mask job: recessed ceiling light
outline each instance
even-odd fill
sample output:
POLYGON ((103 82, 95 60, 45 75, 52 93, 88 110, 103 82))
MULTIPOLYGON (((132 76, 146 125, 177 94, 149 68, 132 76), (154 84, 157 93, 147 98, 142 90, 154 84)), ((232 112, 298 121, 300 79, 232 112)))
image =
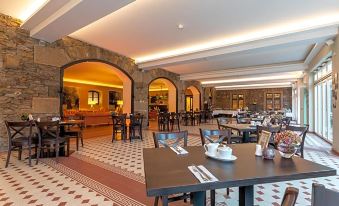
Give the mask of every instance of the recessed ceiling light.
POLYGON ((177 28, 178 26, 178 30, 179 28, 180 30, 184 28, 184 25, 182 24, 178 24, 177 28))

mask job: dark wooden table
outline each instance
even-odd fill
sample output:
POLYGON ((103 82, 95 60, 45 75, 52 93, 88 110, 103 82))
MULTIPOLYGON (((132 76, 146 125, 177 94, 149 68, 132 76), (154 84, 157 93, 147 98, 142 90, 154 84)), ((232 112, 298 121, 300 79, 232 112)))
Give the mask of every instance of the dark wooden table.
POLYGON ((235 130, 236 130, 242 133, 243 137, 243 142, 246 143, 250 141, 250 132, 255 132, 257 131, 257 127, 250 124, 224 124, 220 126, 225 127, 230 129, 235 130))
MULTIPOLYGON (((239 205, 244 206, 254 205, 254 185, 277 182, 320 177, 336 175, 336 170, 304 159, 297 157, 290 159, 282 158, 276 151, 276 156, 274 160, 265 160, 254 155, 255 151, 255 144, 247 143, 249 144, 235 144, 231 145, 234 155, 239 158, 234 162, 222 162, 205 157, 203 147, 187 147, 189 154, 182 156, 176 155, 170 148, 148 149, 144 149, 143 152, 147 196, 164 196, 181 193, 192 193, 194 205, 204 206, 205 190, 209 190, 232 187, 239 187, 239 205), (188 166, 193 165, 203 165, 220 180, 218 182, 206 183, 200 183, 192 173, 188 170, 188 166)), ((163 198, 163 204, 167 206, 166 198, 163 198)))

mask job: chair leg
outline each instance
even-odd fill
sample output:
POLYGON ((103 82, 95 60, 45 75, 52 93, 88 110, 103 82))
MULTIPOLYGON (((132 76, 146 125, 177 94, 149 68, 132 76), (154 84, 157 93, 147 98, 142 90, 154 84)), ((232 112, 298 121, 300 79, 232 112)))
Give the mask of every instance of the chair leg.
POLYGON ((31 149, 32 151, 31 145, 29 145, 29 152, 28 156, 29 154, 28 160, 29 158, 29 166, 31 167, 32 166, 31 161, 31 154, 32 156, 31 152, 32 154, 31 149))
POLYGON ((11 148, 9 148, 8 151, 6 163, 5 167, 7 168, 10 160, 11 152, 11 148))
POLYGON ((58 164, 59 151, 59 147, 58 145, 55 149, 56 153, 56 161, 58 164))
POLYGON ((159 197, 157 196, 156 195, 154 202, 154 206, 158 206, 159 197))
POLYGON ((76 149, 78 152, 79 148, 79 135, 77 135, 76 138, 76 149))
POLYGON ((18 154, 18 160, 21 160, 22 156, 22 147, 19 147, 18 154))
POLYGON ((84 146, 83 141, 83 136, 84 135, 80 134, 80 138, 82 147, 84 146))
POLYGON ((215 206, 215 190, 211 190, 210 193, 211 203, 210 204, 211 206, 215 206))
POLYGON ((230 192, 229 188, 226 189, 227 196, 229 196, 230 192))
POLYGON ((71 155, 70 154, 70 138, 67 138, 67 156, 71 155))

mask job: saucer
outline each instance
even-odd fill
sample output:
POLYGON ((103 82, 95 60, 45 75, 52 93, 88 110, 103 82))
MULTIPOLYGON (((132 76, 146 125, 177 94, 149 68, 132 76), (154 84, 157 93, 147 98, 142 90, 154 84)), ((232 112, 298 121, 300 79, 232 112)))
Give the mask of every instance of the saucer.
POLYGON ((231 162, 236 160, 237 158, 237 157, 233 155, 232 154, 230 158, 224 158, 217 155, 211 155, 207 152, 205 152, 205 155, 213 159, 214 159, 227 162, 231 162))

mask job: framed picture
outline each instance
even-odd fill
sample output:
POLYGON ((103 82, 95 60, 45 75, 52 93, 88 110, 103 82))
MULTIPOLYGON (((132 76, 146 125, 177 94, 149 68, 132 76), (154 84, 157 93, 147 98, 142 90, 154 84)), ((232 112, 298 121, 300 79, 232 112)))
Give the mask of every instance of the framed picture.
POLYGON ((261 132, 261 134, 259 138, 258 144, 260 144, 262 149, 268 148, 267 147, 271 136, 271 133, 267 131, 262 130, 264 131, 261 132))

